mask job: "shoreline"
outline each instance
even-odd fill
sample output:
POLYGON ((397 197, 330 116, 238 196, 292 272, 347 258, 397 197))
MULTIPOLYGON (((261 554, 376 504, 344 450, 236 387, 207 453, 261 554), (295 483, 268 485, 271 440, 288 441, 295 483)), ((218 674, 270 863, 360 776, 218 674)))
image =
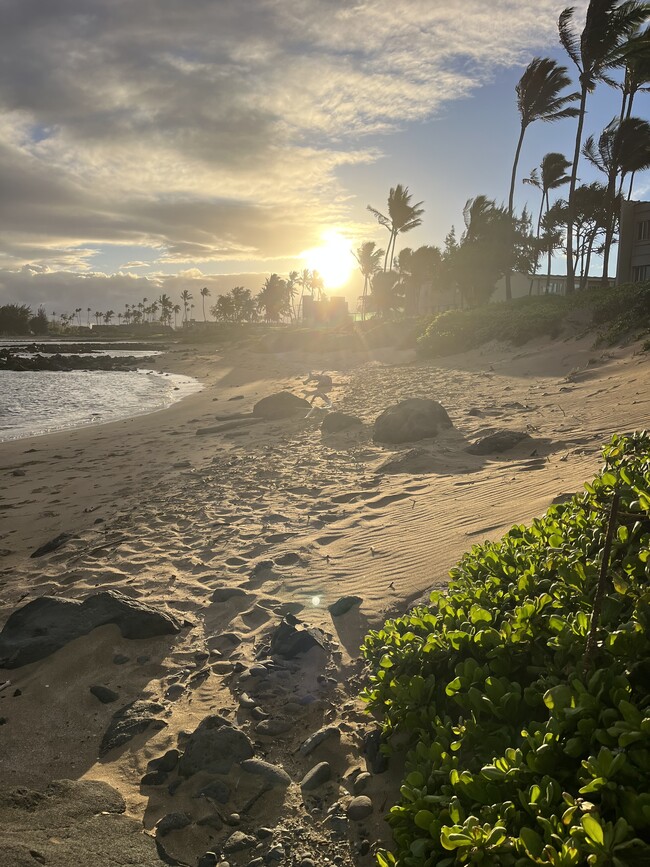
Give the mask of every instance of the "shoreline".
MULTIPOLYGON (((189 779, 174 795, 139 784, 149 761, 174 747, 209 714, 222 713, 262 744, 260 757, 285 770, 292 780, 284 796, 264 794, 241 819, 244 830, 278 822, 313 851, 342 852, 323 833, 324 811, 349 802, 357 774, 367 769, 361 750, 363 737, 372 727, 357 697, 364 678, 358 649, 365 634, 446 584, 448 571, 472 544, 498 538, 515 522, 526 523, 591 477, 600 464, 600 448, 614 431, 647 426, 650 386, 648 361, 631 347, 597 351, 587 340, 539 341, 515 350, 492 346, 459 356, 424 363, 405 350, 365 354, 263 354, 204 346, 178 346, 158 359, 157 367, 200 379, 205 389, 159 412, 51 436, 0 444, 2 531, 0 565, 0 625, 14 609, 43 594, 81 600, 100 590, 112 590, 172 614, 186 624, 176 639, 125 640, 115 626, 102 626, 39 662, 0 673, 22 692, 17 699, 0 691, 8 784, 37 786, 61 778, 103 780, 122 793, 129 813, 150 829, 168 812, 187 811, 193 824, 164 838, 165 851, 189 864, 232 829, 209 830, 189 779), (359 416, 362 426, 327 438, 318 429, 324 414, 197 434, 217 424, 216 417, 249 410, 258 399, 286 388, 302 395, 310 368, 332 372, 334 409, 359 416), (389 405, 412 396, 433 397, 445 406, 455 426, 435 439, 393 448, 372 442, 372 421, 389 405), (261 676, 250 674, 265 658, 261 651, 286 612, 323 631, 329 648, 327 664, 309 656, 261 676), (138 735, 129 745, 98 761, 96 747, 116 708, 135 700, 154 700, 164 706, 164 728, 138 735), (335 725, 341 741, 313 755, 332 764, 332 780, 316 791, 322 806, 297 785, 311 764, 299 755, 300 744, 320 727, 335 725), (482 456, 467 453, 467 446, 493 428, 525 431, 529 437, 508 452, 482 456), (259 732, 259 719, 239 703, 242 693, 251 694, 269 718, 287 725, 282 734, 269 738, 259 732), (87 689, 98 682, 120 693, 119 705, 100 705, 87 689), (61 533, 70 534, 63 547, 34 560, 33 550, 61 533), (344 616, 332 616, 327 607, 346 595, 360 599, 344 616), (235 594, 222 604, 214 599, 225 590, 235 594), (62 734, 55 745, 49 735, 52 727, 62 734), (117 654, 128 658, 124 666, 113 663, 117 654)), ((366 791, 375 808, 363 827, 371 840, 387 841, 386 794, 397 778, 372 774, 366 791)), ((233 791, 230 811, 238 812, 244 801, 233 791)), ((362 843, 356 824, 350 831, 352 848, 362 843)), ((250 779, 235 777, 246 792, 250 779)))
MULTIPOLYGON (((0 428, 0 444, 11 442, 18 442, 28 440, 35 440, 88 427, 95 427, 105 424, 118 423, 125 420, 165 410, 189 396, 202 390, 203 385, 193 377, 162 371, 158 371, 151 368, 139 368, 135 370, 125 371, 117 369, 113 371, 90 371, 94 373, 117 373, 146 375, 153 374, 162 379, 172 376, 173 390, 186 392, 177 396, 170 395, 170 402, 165 405, 137 411, 132 408, 128 408, 127 414, 108 420, 93 420, 79 421, 75 420, 58 427, 24 434, 4 436, 0 428)), ((60 372, 63 377, 83 370, 60 372)), ((50 373, 50 371, 34 371, 34 373, 50 373)), ((21 376, 25 373, 31 373, 20 371, 21 376)), ((99 405, 95 409, 102 409, 99 405)))

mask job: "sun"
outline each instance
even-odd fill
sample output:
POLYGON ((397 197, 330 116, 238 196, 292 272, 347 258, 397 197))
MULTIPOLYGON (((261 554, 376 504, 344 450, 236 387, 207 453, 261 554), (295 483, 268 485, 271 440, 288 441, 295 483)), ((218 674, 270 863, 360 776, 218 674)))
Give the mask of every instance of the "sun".
POLYGON ((336 230, 328 230, 321 235, 323 242, 321 246, 304 251, 300 256, 305 260, 307 269, 317 271, 323 279, 325 290, 340 288, 347 283, 356 265, 356 261, 351 250, 351 241, 336 230))

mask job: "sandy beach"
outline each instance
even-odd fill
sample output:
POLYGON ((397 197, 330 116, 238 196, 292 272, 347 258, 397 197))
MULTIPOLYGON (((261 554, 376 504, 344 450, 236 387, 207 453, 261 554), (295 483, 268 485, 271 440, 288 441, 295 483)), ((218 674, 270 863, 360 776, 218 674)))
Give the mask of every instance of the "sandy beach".
MULTIPOLYGON (((650 368, 638 345, 594 349, 594 337, 536 342, 517 349, 495 345, 435 361, 416 360, 413 350, 379 350, 373 353, 258 353, 251 347, 176 346, 156 360, 156 369, 197 377, 205 387, 166 410, 111 424, 0 444, 0 628, 14 611, 43 594, 77 600, 108 589, 172 615, 182 625, 178 634, 127 640, 114 623, 98 627, 37 662, 0 670, 0 751, 3 785, 41 790, 56 779, 106 781, 124 798, 126 814, 159 843, 156 857, 194 866, 207 851, 224 851, 230 864, 271 863, 279 851, 278 863, 372 864, 372 848, 391 839, 382 817, 390 806, 397 773, 369 775, 362 742, 373 726, 357 696, 364 682, 359 650, 364 634, 445 584, 448 572, 464 551, 544 512, 549 505, 576 491, 599 469, 601 445, 615 432, 647 427, 650 407, 650 368), (164 785, 141 784, 149 762, 183 745, 206 717, 217 714, 248 734, 258 759, 286 772, 289 783, 237 764, 220 776, 224 800, 199 794, 215 777, 203 772, 166 778, 164 785), (325 410, 278 421, 228 421, 227 416, 250 411, 258 400, 285 389, 302 397, 309 370, 326 370, 333 378, 333 409, 358 416, 363 424, 330 436, 320 433, 325 410), (454 426, 434 439, 392 447, 372 442, 372 423, 385 408, 409 397, 434 398, 446 408, 454 426), (273 666, 266 663, 269 638, 287 614, 322 631, 323 645, 273 666), (99 746, 115 712, 135 700, 157 705, 159 721, 99 758, 99 746), (518 445, 500 454, 472 455, 465 449, 483 435, 502 429, 527 433, 518 445), (314 788, 299 784, 318 763, 330 765, 330 778, 314 788), (323 726, 339 730, 307 753, 300 746, 323 726), (348 612, 334 617, 327 607, 349 595, 361 598, 348 612), (371 811, 358 819, 345 812, 358 796, 370 799, 371 811), (34 550, 63 533, 68 537, 54 552, 33 559, 34 550), (106 704, 89 691, 98 684, 119 696, 106 704), (189 819, 160 832, 160 819, 177 813, 189 819), (223 848, 236 832, 253 840, 240 848, 223 848)), ((10 864, 27 864, 28 845, 9 833, 10 864)))

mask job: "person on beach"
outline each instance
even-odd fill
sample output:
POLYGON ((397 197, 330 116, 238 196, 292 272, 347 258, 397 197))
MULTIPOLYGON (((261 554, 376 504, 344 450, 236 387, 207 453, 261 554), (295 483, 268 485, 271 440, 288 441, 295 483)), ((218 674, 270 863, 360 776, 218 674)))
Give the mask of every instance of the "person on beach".
POLYGON ((310 372, 303 384, 314 383, 314 389, 306 394, 311 395, 310 404, 312 408, 308 411, 307 418, 315 411, 314 403, 317 398, 321 399, 327 409, 332 408, 332 403, 327 394, 332 390, 333 385, 331 377, 325 373, 317 374, 310 372))

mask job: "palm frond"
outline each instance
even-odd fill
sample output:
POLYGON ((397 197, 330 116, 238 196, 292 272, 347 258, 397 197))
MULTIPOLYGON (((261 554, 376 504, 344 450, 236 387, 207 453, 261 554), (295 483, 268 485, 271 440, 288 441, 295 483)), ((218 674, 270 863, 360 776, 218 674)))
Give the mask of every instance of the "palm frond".
POLYGON ((573 29, 573 20, 575 12, 575 7, 566 7, 559 16, 558 24, 559 38, 562 45, 571 59, 581 72, 583 71, 580 47, 580 43, 573 29))

